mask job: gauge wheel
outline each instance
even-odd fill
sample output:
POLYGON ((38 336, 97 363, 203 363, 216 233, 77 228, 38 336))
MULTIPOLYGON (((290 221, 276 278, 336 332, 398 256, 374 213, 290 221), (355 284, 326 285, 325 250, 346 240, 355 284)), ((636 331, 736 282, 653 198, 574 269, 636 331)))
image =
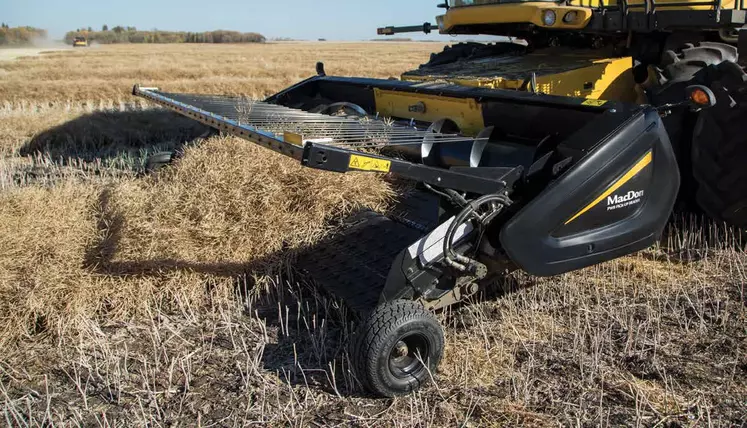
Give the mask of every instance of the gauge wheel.
POLYGON ((381 396, 390 397, 405 395, 417 390, 433 377, 443 354, 444 338, 443 330, 434 315, 417 302, 400 300, 380 304, 359 326, 352 342, 351 357, 358 379, 366 389, 381 396))

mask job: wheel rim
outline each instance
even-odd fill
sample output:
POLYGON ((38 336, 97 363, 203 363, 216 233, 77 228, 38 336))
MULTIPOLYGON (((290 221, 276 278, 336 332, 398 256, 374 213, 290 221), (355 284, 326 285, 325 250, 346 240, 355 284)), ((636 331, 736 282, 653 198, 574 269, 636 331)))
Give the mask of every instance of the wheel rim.
POLYGON ((429 355, 430 347, 427 338, 421 334, 410 334, 402 337, 396 341, 389 354, 389 368, 391 373, 396 377, 402 379, 415 377, 419 378, 426 369, 425 365, 420 361, 427 361, 429 355))
POLYGON ((348 102, 339 102, 330 105, 324 108, 321 113, 330 115, 335 116, 349 116, 364 117, 368 114, 363 108, 356 104, 348 102))

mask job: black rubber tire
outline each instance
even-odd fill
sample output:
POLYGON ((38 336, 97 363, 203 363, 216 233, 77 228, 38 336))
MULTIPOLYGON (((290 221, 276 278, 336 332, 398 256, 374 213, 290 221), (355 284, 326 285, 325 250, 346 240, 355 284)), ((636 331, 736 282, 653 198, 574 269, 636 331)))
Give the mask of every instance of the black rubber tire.
POLYGON ((157 152, 149 156, 146 161, 145 169, 148 174, 154 173, 158 171, 164 167, 171 164, 174 158, 174 152, 163 151, 165 152, 157 152))
POLYGON ((670 85, 678 82, 689 81, 694 78, 696 74, 706 67, 713 66, 726 62, 736 63, 738 59, 738 52, 736 47, 727 44, 712 42, 700 42, 693 44, 688 44, 676 50, 668 50, 663 53, 660 65, 660 71, 662 79, 660 83, 670 85))
POLYGON ((420 67, 424 68, 453 63, 463 59, 472 59, 511 54, 522 54, 526 52, 526 47, 522 45, 508 42, 499 42, 486 44, 473 42, 464 42, 450 46, 446 46, 442 52, 431 54, 430 61, 420 67))
MULTIPOLYGON (((402 300, 397 300, 380 305, 360 324, 353 338, 350 355, 356 375, 365 388, 374 393, 386 397, 395 397, 409 394, 428 382, 435 373, 443 354, 444 342, 443 330, 434 315, 417 302, 402 300), (420 344, 422 363, 416 360, 405 370, 400 370, 395 367, 399 359, 391 358, 399 342, 413 340, 420 344)), ((412 361, 412 349, 411 351, 406 358, 412 361)))
POLYGON ((464 43, 459 43, 452 46, 446 46, 442 52, 431 54, 429 61, 425 66, 433 66, 455 62, 462 58, 466 58, 471 56, 475 52, 484 46, 483 44, 472 42, 466 42, 464 43))
MULTIPOLYGON (((689 155, 688 161, 680 166, 690 166, 681 173, 692 174, 690 179, 683 177, 683 188, 681 192, 687 199, 692 198, 699 209, 713 219, 741 229, 747 228, 747 142, 747 73, 737 64, 738 52, 734 46, 713 42, 703 42, 695 44, 689 44, 678 50, 665 52, 660 67, 660 93, 669 92, 669 97, 682 95, 685 86, 693 84, 706 85, 713 90, 717 98, 717 106, 699 113, 694 128, 691 123, 674 124, 680 129, 670 129, 670 136, 692 128, 692 136, 677 138, 675 152, 689 155)), ((693 120, 688 114, 684 120, 693 120)))
POLYGON ((697 183, 696 200, 701 209, 712 218, 743 230, 747 229, 747 74, 734 62, 719 64, 714 71, 714 80, 709 85, 718 99, 716 106, 700 113, 693 133, 692 154, 693 175, 697 183))

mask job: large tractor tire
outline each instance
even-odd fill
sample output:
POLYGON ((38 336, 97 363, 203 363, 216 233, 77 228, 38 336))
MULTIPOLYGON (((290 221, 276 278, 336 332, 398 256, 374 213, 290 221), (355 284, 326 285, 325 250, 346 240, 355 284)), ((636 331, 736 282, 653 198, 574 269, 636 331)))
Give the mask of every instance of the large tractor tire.
POLYGON ((464 42, 445 47, 442 52, 432 54, 428 63, 422 65, 421 68, 427 68, 441 65, 454 63, 463 60, 471 60, 480 58, 493 57, 505 55, 521 55, 526 53, 527 47, 518 43, 504 42, 488 43, 464 42))
MULTIPOLYGON (((677 94, 685 86, 693 84, 706 85, 712 89, 717 99, 716 107, 699 112, 694 124, 679 122, 680 129, 691 133, 691 138, 679 138, 680 151, 684 148, 689 156, 688 162, 683 162, 690 170, 683 170, 683 174, 691 173, 691 179, 683 179, 683 183, 692 183, 682 191, 692 197, 702 211, 713 219, 741 229, 747 229, 747 74, 738 63, 737 49, 733 46, 721 43, 703 42, 695 45, 690 44, 676 51, 666 51, 660 69, 661 82, 664 88, 677 88, 666 92, 677 94)), ((685 122, 692 121, 693 116, 686 116, 685 122)))
POLYGON ((702 210, 714 219, 737 227, 743 230, 747 229, 747 75, 736 63, 728 62, 716 66, 716 79, 709 85, 717 97, 717 104, 714 108, 701 112, 693 132, 692 157, 693 175, 699 186, 696 193, 696 199, 702 210))

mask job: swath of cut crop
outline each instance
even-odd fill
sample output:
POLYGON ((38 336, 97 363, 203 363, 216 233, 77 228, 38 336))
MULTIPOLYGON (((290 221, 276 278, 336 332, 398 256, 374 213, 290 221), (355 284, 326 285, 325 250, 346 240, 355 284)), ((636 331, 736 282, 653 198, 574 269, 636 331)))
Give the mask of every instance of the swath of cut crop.
POLYGON ((259 275, 293 250, 313 243, 322 236, 328 223, 360 208, 384 209, 393 196, 390 186, 378 176, 363 174, 340 175, 303 169, 294 162, 233 138, 213 138, 199 147, 189 149, 177 165, 150 179, 128 180, 107 184, 53 186, 49 189, 18 190, 2 196, 5 200, 0 208, 2 255, 0 259, 0 282, 4 339, 11 340, 40 327, 38 322, 53 328, 49 333, 59 334, 77 320, 96 316, 104 311, 106 316, 124 319, 140 314, 153 301, 167 308, 182 305, 200 306, 210 302, 216 292, 228 301, 234 297, 232 277, 259 275), (217 279, 225 289, 208 292, 206 284, 217 279))

